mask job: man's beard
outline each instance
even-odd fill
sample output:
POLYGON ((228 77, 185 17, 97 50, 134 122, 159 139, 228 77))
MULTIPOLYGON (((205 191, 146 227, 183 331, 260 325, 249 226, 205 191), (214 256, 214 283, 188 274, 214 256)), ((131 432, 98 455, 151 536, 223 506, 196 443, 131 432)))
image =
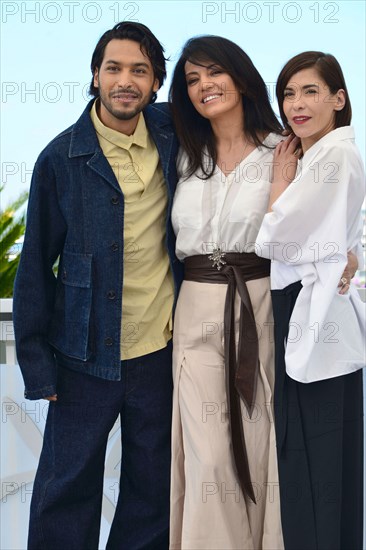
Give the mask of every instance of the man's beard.
MULTIPOLYGON (((139 104, 132 108, 132 105, 127 107, 127 110, 115 109, 113 103, 113 97, 108 99, 108 101, 105 101, 101 94, 100 96, 100 100, 106 110, 112 115, 119 120, 130 120, 134 118, 138 114, 150 103, 151 98, 153 94, 152 90, 149 95, 145 97, 143 101, 139 102, 141 98, 141 94, 139 94, 135 101, 139 104), (128 110, 131 108, 133 110, 128 110)), ((131 91, 129 90, 125 93, 130 93, 131 91)))

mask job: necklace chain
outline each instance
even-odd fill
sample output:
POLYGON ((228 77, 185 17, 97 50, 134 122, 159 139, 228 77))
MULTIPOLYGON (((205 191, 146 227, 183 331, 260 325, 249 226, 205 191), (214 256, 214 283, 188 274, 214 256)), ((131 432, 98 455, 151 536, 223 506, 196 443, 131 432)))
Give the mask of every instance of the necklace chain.
MULTIPOLYGON (((235 162, 233 170, 232 170, 226 174, 220 167, 221 172, 226 175, 224 176, 227 177, 231 174, 231 173, 235 171, 238 166, 240 165, 243 160, 245 156, 246 151, 249 143, 249 141, 247 140, 242 154, 239 160, 235 162)), ((221 166, 225 166, 225 164, 221 162, 221 166)))
MULTIPOLYGON (((221 249, 220 242, 221 236, 220 238, 221 232, 221 216, 224 205, 223 203, 221 210, 218 222, 218 230, 216 246, 213 250, 211 255, 208 256, 208 259, 212 261, 212 267, 216 267, 219 272, 227 263, 224 259, 226 253, 221 249)), ((233 170, 227 174, 226 174, 220 169, 223 174, 225 174, 225 178, 228 178, 236 169, 240 165, 244 158, 245 154, 249 141, 247 140, 241 157, 239 161, 235 163, 235 166, 233 170)), ((212 203, 212 189, 211 191, 211 205, 212 203)), ((227 193, 225 196, 224 203, 226 199, 227 193)))

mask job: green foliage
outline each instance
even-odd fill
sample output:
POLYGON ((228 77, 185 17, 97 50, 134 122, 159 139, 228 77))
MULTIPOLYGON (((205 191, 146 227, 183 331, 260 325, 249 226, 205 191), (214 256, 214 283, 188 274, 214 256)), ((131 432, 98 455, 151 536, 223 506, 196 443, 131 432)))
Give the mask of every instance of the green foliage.
MULTIPOLYGON (((0 210, 0 297, 5 298, 12 297, 14 280, 20 257, 20 249, 16 241, 23 236, 25 229, 25 214, 22 208, 28 199, 28 192, 23 192, 20 196, 7 207, 4 211, 0 210), (18 214, 21 209, 22 213, 18 214)), ((0 193, 4 188, 0 187, 0 193)))

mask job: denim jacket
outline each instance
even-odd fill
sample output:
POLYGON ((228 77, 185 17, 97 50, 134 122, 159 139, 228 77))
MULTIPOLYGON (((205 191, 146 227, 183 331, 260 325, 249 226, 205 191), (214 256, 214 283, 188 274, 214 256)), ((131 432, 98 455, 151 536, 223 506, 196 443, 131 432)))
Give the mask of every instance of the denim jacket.
MULTIPOLYGON (((88 374, 110 380, 121 380, 120 338, 122 314, 124 197, 112 170, 100 147, 90 116, 92 100, 76 123, 49 143, 37 160, 32 177, 28 208, 26 233, 15 284, 13 308, 17 355, 25 383, 25 397, 32 400, 56 394, 57 363, 88 374), (57 279, 53 271, 54 262, 59 258, 57 279)), ((182 277, 182 265, 175 256, 175 238, 170 219, 171 206, 177 179, 175 163, 178 145, 166 103, 149 106, 143 111, 147 126, 158 150, 168 192, 168 203, 166 225, 166 245, 174 278, 176 296, 182 277)))

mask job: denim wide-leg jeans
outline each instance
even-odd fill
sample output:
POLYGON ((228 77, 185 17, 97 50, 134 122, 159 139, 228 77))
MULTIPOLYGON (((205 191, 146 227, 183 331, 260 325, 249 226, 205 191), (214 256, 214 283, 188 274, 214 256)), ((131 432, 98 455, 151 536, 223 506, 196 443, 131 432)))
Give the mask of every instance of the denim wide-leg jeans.
POLYGON ((28 545, 29 550, 96 550, 98 546, 101 515, 105 453, 109 432, 120 414, 121 417, 122 455, 119 497, 107 545, 107 550, 163 550, 168 548, 170 465, 170 444, 172 393, 171 358, 171 342, 165 349, 134 359, 122 361, 122 380, 118 382, 109 381, 60 367, 57 388, 58 400, 50 403, 44 438, 44 442, 33 490, 28 545))

